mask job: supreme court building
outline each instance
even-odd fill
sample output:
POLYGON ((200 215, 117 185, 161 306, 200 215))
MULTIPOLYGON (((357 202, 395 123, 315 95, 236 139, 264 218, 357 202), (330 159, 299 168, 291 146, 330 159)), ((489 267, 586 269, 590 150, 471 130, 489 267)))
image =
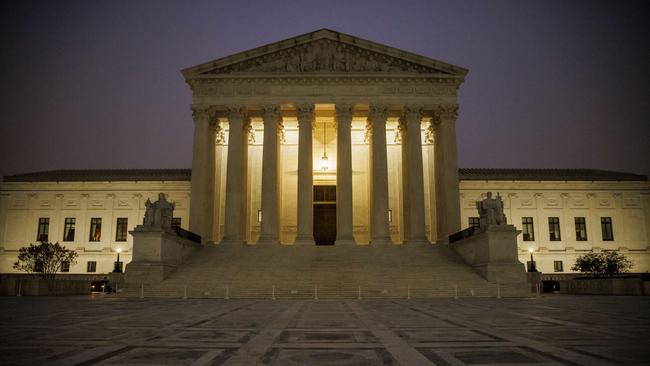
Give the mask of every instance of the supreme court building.
POLYGON ((204 245, 289 246, 333 245, 338 246, 446 245, 449 235, 479 223, 475 204, 487 191, 500 192, 508 221, 524 232, 517 238, 522 263, 534 250, 539 269, 545 272, 568 272, 576 257, 587 252, 615 249, 629 256, 635 263, 634 272, 650 270, 650 185, 646 176, 594 170, 483 169, 458 169, 455 123, 459 112, 458 93, 468 69, 329 30, 321 30, 191 67, 181 71, 191 89, 194 140, 191 170, 86 171, 52 171, 5 177, 0 194, 0 272, 11 272, 18 248, 42 238, 77 249, 81 257, 70 273, 110 272, 118 248, 128 264, 133 239, 125 233, 143 220, 146 198, 154 200, 160 191, 176 204, 175 223, 201 236, 204 245))

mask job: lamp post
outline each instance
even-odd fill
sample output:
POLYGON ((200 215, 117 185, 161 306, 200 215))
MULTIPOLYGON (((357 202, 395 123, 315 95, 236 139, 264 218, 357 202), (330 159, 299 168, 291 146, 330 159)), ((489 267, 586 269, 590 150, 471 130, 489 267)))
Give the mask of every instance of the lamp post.
POLYGON ((530 261, 531 263, 529 268, 529 272, 537 272, 535 263, 533 255, 533 249, 529 249, 530 255, 530 261))
POLYGON ((120 266, 120 258, 121 248, 117 248, 116 250, 117 254, 117 259, 114 268, 114 273, 121 273, 122 271, 122 270, 120 266))

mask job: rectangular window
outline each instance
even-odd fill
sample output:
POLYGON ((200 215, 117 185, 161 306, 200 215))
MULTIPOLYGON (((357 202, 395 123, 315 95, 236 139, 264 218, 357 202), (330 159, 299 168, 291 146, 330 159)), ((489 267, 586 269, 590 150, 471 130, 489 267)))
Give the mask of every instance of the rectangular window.
POLYGON ((533 218, 531 217, 522 217, 522 225, 523 241, 534 241, 534 235, 533 218))
POLYGON ((74 218, 65 218, 64 228, 63 241, 74 241, 75 233, 75 229, 76 219, 74 218))
POLYGON ((613 228, 612 221, 611 217, 601 217, 601 221, 602 239, 604 241, 613 241, 614 239, 613 232, 613 228))
POLYGON ((554 261, 554 272, 563 272, 563 262, 561 261, 554 261))
POLYGON ((101 225, 102 219, 100 218, 91 218, 90 228, 89 241, 93 242, 97 242, 101 240, 101 225))
POLYGON ((39 218, 37 236, 37 241, 48 241, 49 227, 49 218, 39 218))
POLYGON ((61 265, 61 272, 69 272, 70 270, 70 262, 66 261, 63 261, 61 265))
POLYGON ((119 265, 118 267, 118 262, 116 261, 114 261, 114 267, 113 265, 114 271, 118 269, 119 266, 119 272, 123 272, 123 261, 121 261, 120 260, 119 265))
POLYGON ((579 241, 587 241, 586 221, 584 217, 575 217, 575 222, 576 240, 579 241))
POLYGON ((174 217, 172 218, 171 227, 174 228, 180 228, 181 226, 181 218, 179 217, 174 217))
POLYGON ((88 261, 87 264, 87 272, 96 272, 96 261, 88 261))
POLYGON ((559 218, 557 217, 550 217, 548 218, 549 230, 549 240, 552 241, 560 241, 561 239, 559 218))
POLYGON ((117 218, 116 231, 116 237, 115 241, 119 242, 123 242, 127 240, 128 220, 128 218, 117 218))
POLYGON ((469 217, 469 227, 473 227, 476 228, 480 227, 480 222, 479 217, 469 217))

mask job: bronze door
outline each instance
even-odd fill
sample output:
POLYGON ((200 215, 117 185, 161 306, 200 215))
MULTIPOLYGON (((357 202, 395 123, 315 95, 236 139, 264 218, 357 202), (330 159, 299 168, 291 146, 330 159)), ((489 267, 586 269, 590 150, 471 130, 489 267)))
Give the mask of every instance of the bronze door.
POLYGON ((316 245, 333 245, 336 239, 336 186, 314 186, 314 226, 314 238, 316 245))

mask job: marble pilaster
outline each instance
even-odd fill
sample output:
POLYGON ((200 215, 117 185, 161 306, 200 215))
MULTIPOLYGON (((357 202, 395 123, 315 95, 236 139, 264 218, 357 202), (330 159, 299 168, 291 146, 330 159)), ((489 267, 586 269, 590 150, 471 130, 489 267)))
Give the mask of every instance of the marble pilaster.
POLYGON ((263 118, 264 130, 262 173, 262 199, 261 206, 262 212, 261 231, 258 244, 279 244, 279 224, 280 214, 278 202, 279 180, 279 145, 278 126, 281 121, 280 108, 276 105, 264 106, 263 118))

